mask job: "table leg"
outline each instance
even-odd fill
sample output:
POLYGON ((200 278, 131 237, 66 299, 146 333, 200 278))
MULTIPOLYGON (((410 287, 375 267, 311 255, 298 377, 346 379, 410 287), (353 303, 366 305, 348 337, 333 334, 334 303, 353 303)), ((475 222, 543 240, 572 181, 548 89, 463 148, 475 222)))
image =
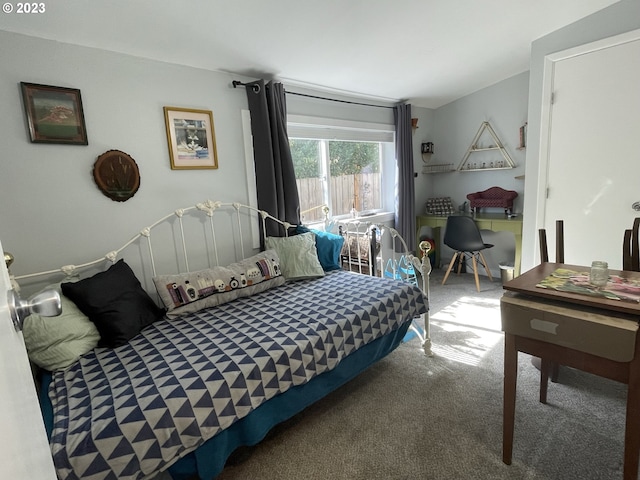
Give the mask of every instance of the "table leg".
POLYGON ((441 227, 432 227, 432 233, 436 251, 435 256, 435 268, 441 268, 441 252, 442 248, 441 235, 441 227))
POLYGON ((552 363, 548 360, 542 358, 540 362, 540 386, 539 399, 540 403, 547 404, 547 394, 548 388, 549 372, 552 367, 552 363))
POLYGON ((510 465, 512 460, 515 414, 516 391, 517 375, 517 363, 518 353, 516 348, 514 335, 505 333, 504 368, 503 421, 503 463, 510 465))
MULTIPOLYGON (((640 448, 640 352, 636 351, 635 358, 629 363, 629 371, 625 433, 624 464, 623 476, 624 480, 637 480, 639 464, 640 448)), ((636 341, 636 350, 638 347, 638 341, 636 341)))

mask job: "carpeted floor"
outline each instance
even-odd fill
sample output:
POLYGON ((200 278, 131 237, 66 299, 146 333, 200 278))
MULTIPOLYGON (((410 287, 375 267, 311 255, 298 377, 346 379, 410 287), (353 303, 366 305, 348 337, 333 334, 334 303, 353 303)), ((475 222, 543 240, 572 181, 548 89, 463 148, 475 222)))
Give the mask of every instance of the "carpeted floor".
POLYGON ((451 276, 446 285, 441 287, 442 270, 434 270, 431 282, 431 314, 434 357, 425 357, 418 339, 413 339, 346 385, 275 429, 256 447, 242 449, 233 455, 218 480, 347 479, 351 480, 388 479, 622 479, 623 434, 626 387, 579 371, 561 368, 559 383, 550 385, 547 406, 537 402, 539 373, 531 364, 529 357, 520 353, 513 465, 502 464, 502 386, 503 336, 500 330, 499 299, 503 292, 499 279, 491 283, 485 278, 481 279, 482 292, 476 292, 472 275, 451 276))

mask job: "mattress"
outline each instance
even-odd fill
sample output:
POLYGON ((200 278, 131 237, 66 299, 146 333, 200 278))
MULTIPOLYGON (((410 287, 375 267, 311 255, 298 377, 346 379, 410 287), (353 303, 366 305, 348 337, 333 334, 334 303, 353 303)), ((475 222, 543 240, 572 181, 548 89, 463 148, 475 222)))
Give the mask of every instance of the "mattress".
POLYGON ((98 348, 83 357, 66 371, 53 373, 49 394, 53 408, 53 426, 51 444, 55 465, 60 479, 92 478, 116 479, 140 479, 152 477, 271 401, 333 370, 346 358, 358 350, 402 328, 415 317, 427 311, 426 300, 418 287, 392 280, 336 271, 318 279, 294 282, 245 298, 175 319, 156 322, 125 345, 111 350, 98 348))

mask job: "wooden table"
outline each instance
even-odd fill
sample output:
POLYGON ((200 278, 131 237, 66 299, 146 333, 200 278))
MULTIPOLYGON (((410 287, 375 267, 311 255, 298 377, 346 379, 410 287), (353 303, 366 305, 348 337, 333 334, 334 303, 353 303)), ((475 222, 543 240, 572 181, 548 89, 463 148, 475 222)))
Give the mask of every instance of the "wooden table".
MULTIPOLYGON (((473 217, 480 230, 489 230, 494 232, 505 231, 513 233, 515 238, 515 247, 514 272, 515 276, 520 275, 520 270, 522 251, 522 229, 523 223, 521 215, 510 218, 503 214, 487 214, 478 214, 473 217)), ((426 215, 416 216, 417 245, 419 245, 419 237, 421 227, 426 226, 432 228, 433 232, 434 241, 436 245, 436 263, 435 267, 440 268, 441 236, 441 229, 446 226, 447 216, 426 215)))
MULTIPOLYGON (((503 314, 503 328, 505 335, 503 429, 503 462, 511 465, 513 448, 518 352, 522 352, 542 358, 544 362, 555 362, 627 384, 628 390, 626 409, 624 460, 624 480, 637 480, 640 452, 640 335, 636 334, 640 317, 640 304, 636 303, 540 288, 535 286, 559 267, 580 271, 588 271, 589 267, 552 263, 544 263, 504 284, 506 292, 502 302, 507 303, 508 297, 515 297, 520 301, 525 300, 535 311, 538 307, 542 319, 552 308, 559 312, 572 313, 576 322, 584 321, 584 326, 588 326, 588 315, 598 316, 603 323, 596 326, 604 328, 612 328, 611 333, 625 335, 631 342, 631 348, 627 348, 628 361, 613 360, 602 353, 592 354, 588 347, 581 348, 585 335, 581 328, 574 328, 575 348, 569 348, 549 334, 547 339, 535 338, 509 332, 505 328, 504 309, 503 314), (624 325, 627 330, 618 332, 616 325, 624 325)), ((640 273, 613 271, 609 274, 618 274, 627 278, 640 279, 640 273)), ((511 314, 508 321, 517 326, 520 319, 511 314)), ((546 378, 541 378, 541 388, 546 386, 546 378)), ((598 339, 587 339, 598 346, 598 339)))

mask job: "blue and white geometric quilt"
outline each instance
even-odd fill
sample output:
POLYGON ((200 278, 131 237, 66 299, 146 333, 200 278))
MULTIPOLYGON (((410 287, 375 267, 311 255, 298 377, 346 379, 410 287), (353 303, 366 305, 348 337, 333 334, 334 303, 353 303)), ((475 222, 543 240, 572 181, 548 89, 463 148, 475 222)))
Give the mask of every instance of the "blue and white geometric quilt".
POLYGON ((127 344, 112 350, 99 348, 87 354, 67 370, 54 373, 49 393, 54 408, 54 425, 51 446, 59 479, 143 479, 153 476, 274 396, 334 368, 343 358, 362 346, 398 328, 401 324, 426 311, 426 299, 417 287, 405 283, 337 270, 319 279, 294 282, 245 298, 169 321, 161 320, 149 326, 127 344))

